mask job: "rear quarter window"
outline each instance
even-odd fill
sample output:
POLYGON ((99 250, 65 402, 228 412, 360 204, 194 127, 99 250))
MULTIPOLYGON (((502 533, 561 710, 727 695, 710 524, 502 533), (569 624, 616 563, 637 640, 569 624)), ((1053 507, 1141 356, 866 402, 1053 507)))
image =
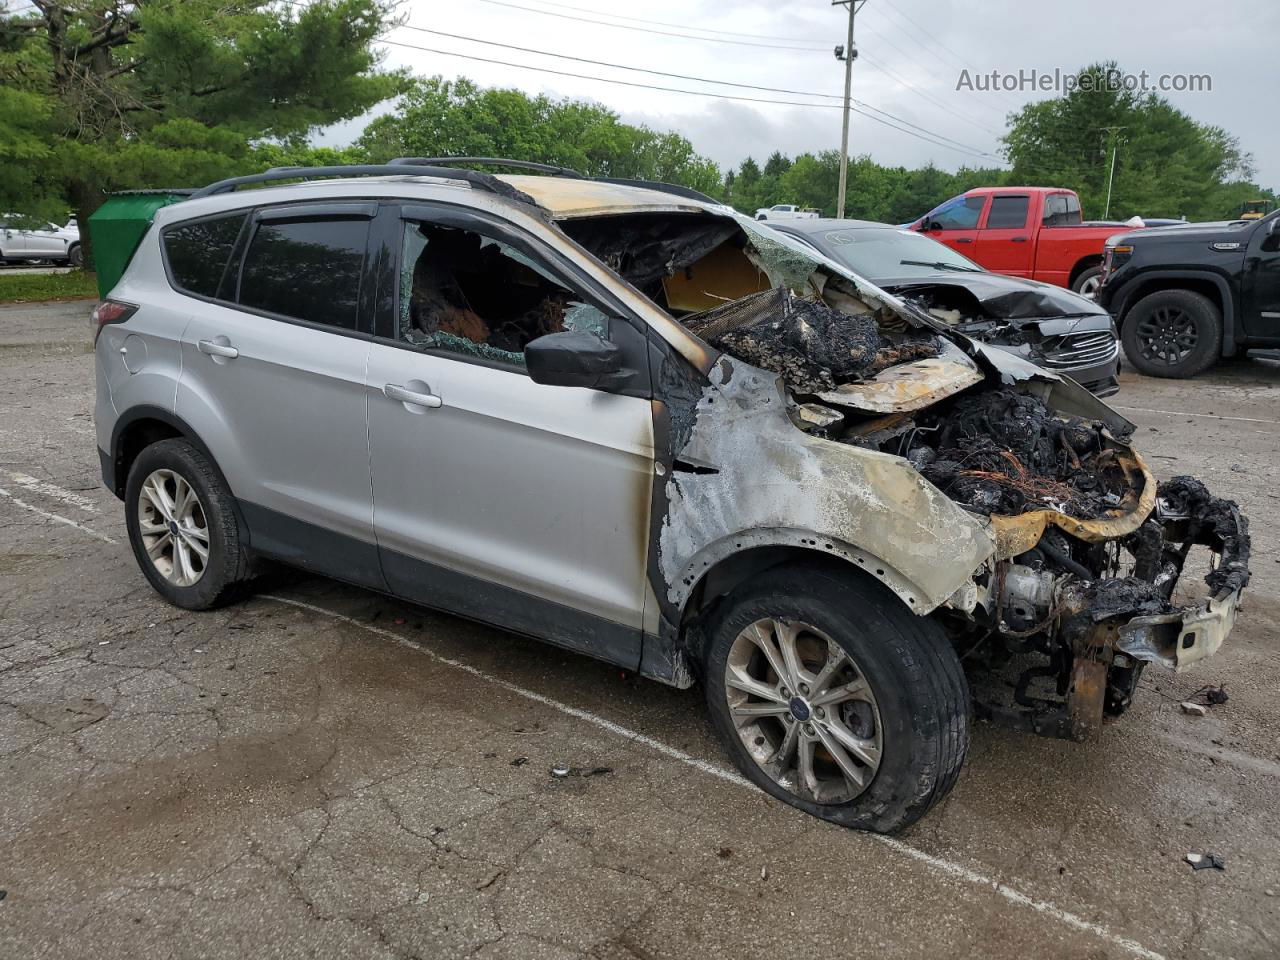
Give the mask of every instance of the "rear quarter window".
POLYGON ((184 291, 211 298, 218 297, 227 265, 247 215, 243 211, 233 215, 186 223, 167 228, 162 235, 164 251, 173 284, 184 291))

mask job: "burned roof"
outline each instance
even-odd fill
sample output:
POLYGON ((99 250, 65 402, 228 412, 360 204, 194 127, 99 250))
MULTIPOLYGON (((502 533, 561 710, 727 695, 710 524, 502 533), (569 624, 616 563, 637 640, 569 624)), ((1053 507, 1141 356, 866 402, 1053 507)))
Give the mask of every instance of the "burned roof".
POLYGON ((502 175, 497 178, 533 197, 540 206, 550 211, 554 218, 563 219, 645 212, 704 213, 720 207, 674 194, 638 186, 575 178, 528 175, 502 175))

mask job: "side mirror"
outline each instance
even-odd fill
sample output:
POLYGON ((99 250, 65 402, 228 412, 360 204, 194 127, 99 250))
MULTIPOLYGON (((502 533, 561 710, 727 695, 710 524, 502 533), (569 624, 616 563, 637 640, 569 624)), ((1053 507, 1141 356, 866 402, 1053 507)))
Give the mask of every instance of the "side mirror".
POLYGON ((595 334, 579 331, 566 331, 543 335, 528 343, 523 350, 529 375, 534 382, 549 385, 584 387, 590 388, 608 386, 624 371, 622 351, 617 345, 595 334))

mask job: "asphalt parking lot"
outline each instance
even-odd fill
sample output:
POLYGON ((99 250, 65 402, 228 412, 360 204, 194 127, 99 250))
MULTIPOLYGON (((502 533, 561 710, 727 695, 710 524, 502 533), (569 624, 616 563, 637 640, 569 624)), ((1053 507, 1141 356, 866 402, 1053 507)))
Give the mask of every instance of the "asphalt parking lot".
POLYGON ((421 957, 600 958, 831 956, 870 957, 1259 958, 1280 956, 1280 526, 1280 362, 1233 362, 1193 382, 1154 381, 1127 372, 1115 404, 1140 426, 1135 441, 1159 476, 1195 473, 1252 517, 1254 579, 1234 635, 1219 656, 1181 677, 1149 669, 1135 707, 1089 746, 1057 742, 979 723, 960 783, 948 800, 902 837, 889 840, 832 828, 768 798, 736 777, 714 739, 697 690, 676 691, 540 644, 304 574, 272 574, 251 600, 213 613, 190 614, 160 602, 129 554, 121 506, 100 484, 92 423, 93 369, 85 302, 0 308, 0 890, 0 957, 421 957), (1177 703, 1207 683, 1224 684, 1231 698, 1202 719, 1183 715, 1177 703), (1194 872, 1183 859, 1189 851, 1219 853, 1226 869, 1194 872), (557 763, 576 768, 567 779, 549 775, 557 763))

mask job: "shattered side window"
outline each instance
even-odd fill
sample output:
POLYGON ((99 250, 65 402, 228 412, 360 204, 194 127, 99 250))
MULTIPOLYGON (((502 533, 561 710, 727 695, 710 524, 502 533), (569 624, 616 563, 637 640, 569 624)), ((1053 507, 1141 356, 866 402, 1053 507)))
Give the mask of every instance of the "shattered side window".
MULTIPOLYGON (((524 346, 542 335, 566 329, 569 317, 578 308, 589 310, 527 255, 503 242, 465 230, 422 222, 405 222, 400 273, 399 339, 422 349, 439 350, 525 368, 524 346)), ((588 314, 574 322, 589 323, 588 314)))

